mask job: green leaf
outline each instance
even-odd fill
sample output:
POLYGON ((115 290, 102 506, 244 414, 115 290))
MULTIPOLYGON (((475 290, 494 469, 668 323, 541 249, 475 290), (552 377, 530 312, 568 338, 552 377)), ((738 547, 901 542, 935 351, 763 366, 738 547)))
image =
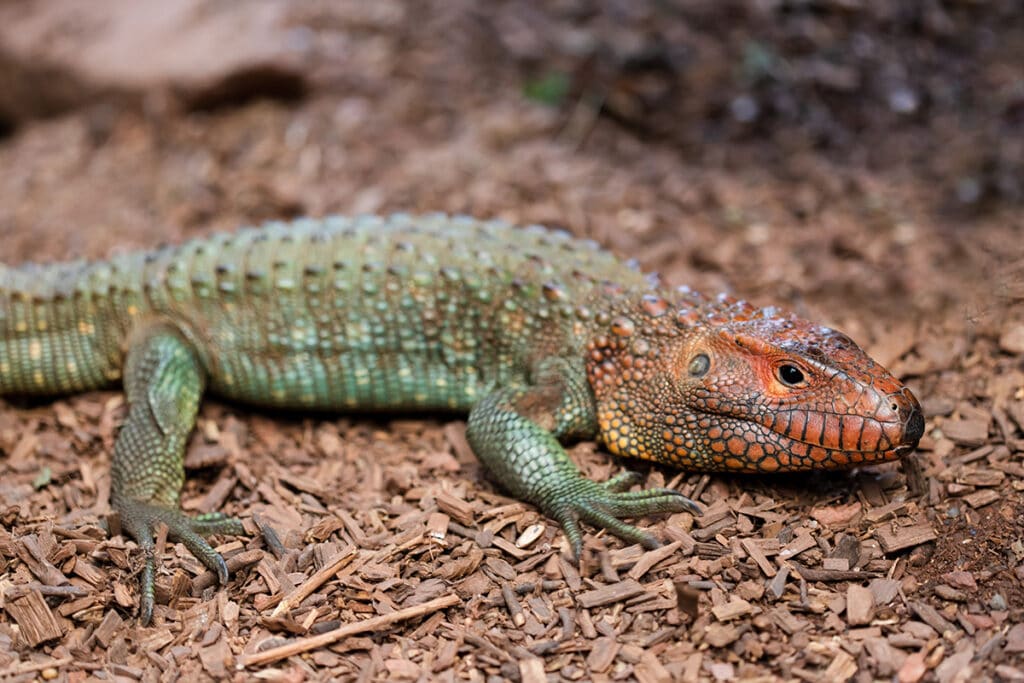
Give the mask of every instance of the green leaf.
POLYGON ((44 466, 35 478, 32 483, 34 489, 38 490, 50 484, 52 480, 52 471, 48 466, 44 466))
POLYGON ((550 106, 560 106, 565 99, 569 91, 570 81, 568 74, 558 71, 550 71, 539 77, 526 83, 523 90, 525 98, 550 106))

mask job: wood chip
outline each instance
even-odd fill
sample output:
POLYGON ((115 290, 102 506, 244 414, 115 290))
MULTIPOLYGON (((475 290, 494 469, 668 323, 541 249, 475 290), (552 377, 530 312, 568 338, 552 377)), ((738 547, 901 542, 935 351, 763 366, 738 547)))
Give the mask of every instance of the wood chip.
POLYGON ((1024 354, 1024 324, 1020 323, 1008 323, 1004 328, 1000 336, 998 341, 1000 349, 1012 354, 1024 354))
POLYGON ((638 560, 626 575, 631 579, 638 580, 648 573, 653 567, 662 561, 674 555, 682 546, 682 541, 676 541, 646 552, 638 560))
POLYGON ((879 578, 870 581, 868 588, 871 592, 873 597, 873 601, 876 606, 881 606, 888 605, 898 594, 900 582, 890 579, 879 578))
POLYGON ((904 511, 908 505, 906 501, 895 501, 880 507, 868 508, 865 512, 864 516, 866 520, 872 523, 877 523, 886 519, 893 518, 904 511))
POLYGON ((873 593, 870 589, 856 584, 852 584, 847 588, 846 601, 847 623, 852 626, 868 625, 873 619, 875 606, 873 593))
POLYGON ((934 629, 940 635, 957 630, 955 626, 947 620, 932 606, 922 601, 909 601, 908 605, 912 611, 923 621, 934 629))
POLYGON ((781 598, 785 591, 785 586, 791 570, 790 566, 784 565, 768 585, 768 590, 775 599, 781 598))
POLYGON ((672 683, 673 679, 672 675, 653 652, 647 651, 641 655, 640 660, 635 666, 634 673, 637 679, 638 683, 672 683))
POLYGON ((713 623, 708 625, 704 632, 704 641, 716 648, 723 648, 738 640, 741 634, 740 630, 735 626, 731 624, 721 623, 713 623))
POLYGON ((822 565, 825 570, 834 571, 847 571, 850 567, 850 561, 846 558, 833 557, 824 559, 822 565))
POLYGON ((770 613, 772 620, 787 634, 791 635, 807 627, 807 622, 793 614, 787 608, 779 606, 770 613))
POLYGON ((109 648, 113 638, 118 629, 122 626, 123 621, 115 609, 109 609, 105 615, 103 620, 94 632, 94 636, 105 648, 109 648))
POLYGON ((811 548, 817 547, 817 543, 808 531, 801 529, 792 540, 788 543, 780 550, 779 555, 780 559, 790 559, 811 548))
POLYGON ((861 515, 862 507, 860 502, 855 502, 845 505, 831 505, 812 509, 810 515, 824 527, 840 528, 844 528, 848 526, 861 515))
POLYGON ((429 537, 438 541, 443 541, 447 536, 449 525, 451 520, 447 514, 440 512, 434 512, 429 515, 426 526, 426 532, 429 537))
POLYGON ((869 573, 852 570, 843 571, 839 570, 818 569, 800 565, 799 563, 793 562, 792 566, 806 581, 824 581, 822 582, 861 580, 873 576, 869 573))
POLYGON ((452 519, 465 526, 471 527, 475 525, 475 518, 473 505, 462 499, 446 491, 438 491, 434 496, 436 504, 441 511, 449 515, 452 519))
POLYGON ((621 644, 614 638, 606 637, 595 640, 586 660, 588 670, 594 673, 603 673, 609 668, 620 650, 621 644))
POLYGON ((501 588, 503 598, 512 620, 514 626, 521 628, 527 620, 522 607, 518 601, 510 585, 506 582, 501 588))
POLYGON ((822 680, 827 681, 834 681, 838 683, 843 683, 851 679, 857 673, 858 669, 857 665, 853 657, 848 653, 840 649, 822 675, 822 680))
POLYGON ((544 660, 538 657, 528 657, 519 660, 518 667, 521 683, 546 683, 547 677, 544 664, 544 660))
POLYGON ((1006 634, 1005 652, 1016 654, 1024 653, 1024 623, 1017 623, 1006 634))
POLYGON ((18 556, 41 583, 53 586, 64 585, 70 583, 69 579, 54 565, 47 558, 47 554, 42 545, 39 537, 35 534, 28 534, 21 537, 16 547, 18 556))
POLYGON ((962 473, 956 477, 956 482, 969 486, 988 487, 999 486, 1005 480, 1006 476, 1003 472, 993 469, 976 469, 962 473))
POLYGON ((927 672, 927 667, 924 660, 925 656, 925 651, 919 651, 912 654, 905 659, 897 674, 897 679, 898 683, 915 683, 921 680, 927 672))
POLYGON ((60 637, 62 633, 59 623, 39 591, 34 590, 21 597, 7 602, 4 608, 19 627, 21 636, 29 646, 35 648, 47 641, 60 637))
POLYGON ((990 489, 983 489, 967 495, 962 499, 971 507, 976 509, 993 503, 1002 499, 1002 496, 998 490, 990 489))
POLYGON ((769 560, 762 549, 759 541, 755 539, 743 539, 741 542, 741 547, 751 558, 766 577, 771 578, 775 576, 777 572, 775 565, 769 560))
POLYGON ((989 421, 981 419, 954 419, 945 421, 941 428, 944 435, 957 444, 970 447, 982 446, 988 438, 989 421))
POLYGON ((727 621, 750 614, 754 611, 752 606, 748 601, 735 597, 727 603, 713 607, 712 612, 719 621, 727 621))
POLYGON ((930 524, 918 524, 917 525, 893 528, 889 525, 877 528, 874 535, 884 553, 888 554, 935 540, 938 536, 930 524))
POLYGON ((697 589, 683 582, 678 581, 674 582, 677 599, 677 608, 684 614, 689 615, 692 619, 696 619, 699 613, 698 607, 700 594, 697 589))
POLYGON ((613 603, 624 601, 644 593, 645 589, 640 583, 633 579, 628 579, 617 583, 603 586, 597 589, 580 594, 577 598, 579 605, 588 609, 613 603))
POLYGON ((199 658, 203 668, 209 676, 216 680, 224 680, 229 677, 228 668, 235 660, 226 638, 222 637, 210 646, 198 649, 199 658))

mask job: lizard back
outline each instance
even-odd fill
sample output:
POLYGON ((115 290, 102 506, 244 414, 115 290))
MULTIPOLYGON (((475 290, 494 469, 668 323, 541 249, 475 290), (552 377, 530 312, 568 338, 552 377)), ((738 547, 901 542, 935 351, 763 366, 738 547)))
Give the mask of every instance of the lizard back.
POLYGON ((25 266, 0 273, 0 322, 5 342, 0 352, 0 392, 57 394, 99 386, 117 380, 124 349, 134 332, 154 320, 168 320, 194 344, 214 392, 233 399, 272 406, 334 408, 446 408, 465 411, 493 387, 527 381, 533 361, 552 354, 579 358, 600 306, 591 305, 617 291, 650 288, 643 275, 596 245, 563 232, 460 217, 395 215, 300 220, 216 235, 149 252, 132 252, 102 262, 25 266))

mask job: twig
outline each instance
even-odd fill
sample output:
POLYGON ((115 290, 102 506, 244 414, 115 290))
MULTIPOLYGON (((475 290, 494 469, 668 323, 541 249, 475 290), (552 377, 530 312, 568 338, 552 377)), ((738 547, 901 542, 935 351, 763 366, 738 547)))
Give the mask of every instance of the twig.
MULTIPOLYGON (((233 574, 245 567, 258 562, 263 558, 264 552, 258 549, 254 549, 241 552, 226 559, 225 561, 228 568, 229 574, 233 574)), ((192 579, 192 590, 193 594, 197 594, 207 588, 218 584, 218 577, 215 572, 208 570, 192 579)))
POLYGON ((18 666, 8 671, 0 672, 0 678, 13 677, 28 673, 32 673, 42 671, 48 668, 52 668, 57 669, 72 663, 75 658, 69 657, 63 658, 31 663, 26 663, 18 666))
POLYGON ((295 588, 282 598, 280 602, 271 614, 272 618, 279 616, 301 602, 338 572, 342 568, 353 560, 357 553, 355 546, 349 545, 303 583, 295 588))
POLYGON ((241 669, 246 667, 266 664, 332 644, 347 637, 360 633, 377 630, 401 621, 412 619, 454 606, 461 601, 457 595, 451 594, 417 605, 387 614, 374 617, 355 623, 351 623, 319 635, 306 638, 248 656, 240 658, 236 668, 241 669))

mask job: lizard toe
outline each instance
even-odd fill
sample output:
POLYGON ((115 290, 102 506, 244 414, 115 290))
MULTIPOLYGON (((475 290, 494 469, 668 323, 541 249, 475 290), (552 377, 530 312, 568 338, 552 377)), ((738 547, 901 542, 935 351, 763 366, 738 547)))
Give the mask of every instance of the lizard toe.
POLYGON ((192 530, 203 536, 214 534, 239 535, 246 533, 240 520, 222 513, 206 513, 190 519, 190 525, 192 530))
POLYGON ((166 524, 171 538, 184 544, 188 550, 208 568, 217 574, 220 584, 226 584, 229 579, 229 572, 225 561, 203 536, 214 533, 244 533, 241 521, 219 513, 212 513, 192 518, 176 510, 154 503, 130 499, 115 500, 114 506, 121 516, 123 530, 137 541, 145 556, 145 560, 140 579, 140 622, 146 626, 151 620, 155 602, 154 585, 156 562, 153 529, 157 523, 166 524))
POLYGON ((620 492, 606 500, 610 510, 618 516, 645 516, 650 514, 673 513, 686 511, 698 515, 703 514, 700 506, 690 499, 674 489, 664 488, 653 488, 630 492, 620 492))
POLYGON ((639 484, 643 481, 643 475, 637 471, 629 470, 624 470, 606 481, 601 485, 607 490, 614 493, 618 493, 626 491, 633 486, 639 484))
POLYGON ((581 518, 594 526, 605 529, 616 536, 630 543, 637 543, 648 549, 660 547, 660 542, 652 534, 621 520, 614 514, 604 509, 607 505, 599 501, 591 504, 581 504, 577 509, 581 518))
POLYGON ((652 534, 625 522, 620 518, 687 511, 696 514, 701 512, 699 506, 680 492, 665 488, 654 488, 637 491, 625 491, 621 489, 638 482, 639 475, 632 472, 625 472, 600 485, 582 478, 574 481, 572 489, 563 499, 562 504, 553 515, 562 525, 578 560, 582 547, 582 538, 578 524, 580 520, 604 529, 630 543, 637 543, 648 549, 659 547, 660 543, 652 534))

